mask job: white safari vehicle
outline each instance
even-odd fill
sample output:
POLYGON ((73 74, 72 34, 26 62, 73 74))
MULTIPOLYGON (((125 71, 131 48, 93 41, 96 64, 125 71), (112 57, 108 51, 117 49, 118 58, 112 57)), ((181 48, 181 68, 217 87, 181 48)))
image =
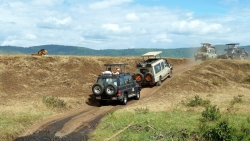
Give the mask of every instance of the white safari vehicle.
POLYGON ((144 85, 155 85, 160 86, 162 81, 166 79, 168 76, 169 78, 172 76, 172 72, 173 68, 171 64, 168 63, 166 58, 161 58, 160 53, 161 55, 162 51, 159 51, 155 52, 149 52, 145 54, 142 55, 143 60, 140 62, 136 64, 136 66, 135 79, 139 85, 143 86, 144 85))
POLYGON ((217 57, 216 50, 214 46, 210 46, 212 45, 208 43, 201 43, 201 47, 199 48, 197 52, 194 56, 195 57, 195 61, 200 60, 204 61, 207 60, 213 59, 217 59, 217 57))

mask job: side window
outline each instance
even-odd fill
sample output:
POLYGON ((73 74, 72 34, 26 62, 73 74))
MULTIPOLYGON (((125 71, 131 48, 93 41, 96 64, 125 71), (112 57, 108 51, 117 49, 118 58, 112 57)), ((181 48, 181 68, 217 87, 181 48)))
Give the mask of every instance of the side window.
POLYGON ((156 74, 161 71, 161 68, 160 63, 156 65, 155 64, 154 69, 156 74))
POLYGON ((120 83, 120 87, 121 86, 125 85, 124 78, 122 77, 119 78, 120 83))
POLYGON ((129 82, 129 83, 133 83, 133 80, 131 76, 128 76, 129 82))
POLYGON ((161 66, 162 70, 165 68, 164 65, 163 61, 162 63, 161 61, 161 66))
POLYGON ((125 76, 124 77, 125 84, 129 84, 129 79, 127 75, 125 76))

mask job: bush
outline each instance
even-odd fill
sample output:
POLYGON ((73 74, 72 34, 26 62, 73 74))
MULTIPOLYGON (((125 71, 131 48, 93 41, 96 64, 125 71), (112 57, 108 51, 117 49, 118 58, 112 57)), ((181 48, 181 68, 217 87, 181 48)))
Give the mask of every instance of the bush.
POLYGON ((149 109, 147 108, 136 108, 135 111, 137 114, 147 114, 149 111, 149 109))
POLYGON ((204 106, 205 107, 209 105, 210 104, 210 100, 203 100, 198 96, 200 95, 195 95, 194 100, 192 100, 185 105, 193 107, 198 106, 204 106))
POLYGON ((229 128, 228 121, 226 120, 224 120, 220 122, 214 127, 205 126, 204 125, 202 130, 205 131, 202 135, 203 138, 205 138, 205 140, 212 141, 231 141, 233 136, 234 131, 230 126, 229 128), (203 128, 205 127, 205 129, 203 128))
POLYGON ((213 85, 218 86, 219 86, 220 82, 221 83, 219 79, 213 79, 212 82, 213 85))
POLYGON ((243 96, 242 95, 238 95, 236 98, 234 95, 234 99, 229 103, 232 105, 236 104, 237 103, 242 103, 243 102, 242 98, 243 96))
POLYGON ((205 111, 202 112, 202 118, 203 116, 206 120, 213 121, 219 119, 221 116, 220 112, 218 108, 215 107, 217 106, 208 105, 205 110, 205 111))
POLYGON ((44 96, 42 100, 44 104, 45 103, 48 107, 57 108, 65 108, 66 107, 66 103, 62 100, 57 98, 55 98, 52 96, 53 97, 48 97, 44 96))

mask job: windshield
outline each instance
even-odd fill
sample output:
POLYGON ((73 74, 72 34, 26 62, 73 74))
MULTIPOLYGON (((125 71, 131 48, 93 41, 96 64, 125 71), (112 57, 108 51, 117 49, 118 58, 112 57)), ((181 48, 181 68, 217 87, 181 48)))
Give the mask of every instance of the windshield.
POLYGON ((203 47, 199 49, 199 52, 207 52, 207 48, 203 47))
POLYGON ((102 84, 104 86, 108 85, 109 84, 113 84, 117 86, 117 79, 115 78, 98 78, 97 83, 102 84))

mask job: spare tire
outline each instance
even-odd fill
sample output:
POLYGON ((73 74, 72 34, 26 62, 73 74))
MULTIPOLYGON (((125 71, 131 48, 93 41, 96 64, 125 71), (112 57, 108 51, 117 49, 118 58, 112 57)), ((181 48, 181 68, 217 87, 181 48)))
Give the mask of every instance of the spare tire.
POLYGON ((139 82, 143 81, 143 77, 144 78, 142 73, 136 73, 135 75, 135 79, 138 83, 139 82))
POLYGON ((92 92, 96 95, 101 95, 102 94, 104 90, 104 86, 101 84, 97 83, 93 85, 92 88, 92 92))
POLYGON ((105 88, 105 93, 108 95, 113 95, 117 93, 117 86, 113 84, 108 84, 105 88))
POLYGON ((147 82, 151 82, 153 79, 153 74, 148 72, 146 74, 145 72, 144 78, 147 82))

